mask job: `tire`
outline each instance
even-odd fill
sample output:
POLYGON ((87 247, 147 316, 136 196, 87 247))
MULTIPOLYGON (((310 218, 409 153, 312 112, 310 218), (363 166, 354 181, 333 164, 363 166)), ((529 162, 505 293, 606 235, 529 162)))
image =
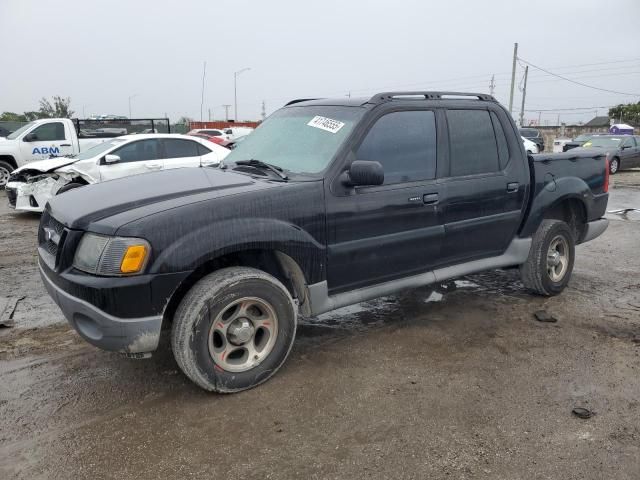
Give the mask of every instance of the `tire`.
POLYGON ((614 157, 609 163, 609 171, 610 175, 614 175, 615 174, 619 171, 620 167, 620 161, 618 157, 614 157))
POLYGON ((557 295, 563 291, 570 279, 573 270, 575 251, 575 240, 571 228, 563 221, 547 219, 543 221, 534 235, 530 252, 527 261, 520 268, 521 279, 526 288, 539 295, 548 296, 557 295), (557 254, 551 255, 554 250, 557 254), (560 262, 554 266, 554 262, 560 262))
POLYGON ((62 186, 56 193, 56 195, 58 195, 70 190, 84 186, 84 184, 73 182, 62 186))
POLYGON ((12 165, 5 161, 0 160, 0 190, 4 190, 5 186, 8 181, 9 176, 11 172, 15 169, 12 165))
POLYGON ((219 270, 198 281, 186 294, 177 309, 172 326, 171 339, 173 354, 180 368, 188 378, 205 390, 222 393, 232 393, 252 388, 266 381, 277 372, 288 356, 294 341, 297 324, 297 309, 289 292, 276 278, 260 270, 244 267, 233 267, 219 270))

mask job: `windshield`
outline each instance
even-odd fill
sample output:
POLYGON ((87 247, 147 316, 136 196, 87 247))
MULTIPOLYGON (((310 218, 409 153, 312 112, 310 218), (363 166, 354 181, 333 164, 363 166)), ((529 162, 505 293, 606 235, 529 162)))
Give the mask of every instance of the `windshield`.
POLYGON ((580 142, 584 142, 588 140, 594 136, 591 134, 583 134, 581 135, 580 135, 575 138, 574 137, 574 141, 580 142))
POLYGON ((236 147, 225 159, 225 163, 254 159, 274 165, 292 173, 313 174, 319 173, 327 167, 340 146, 364 113, 364 109, 356 107, 324 106, 309 106, 283 108, 272 115, 240 143, 236 147))
POLYGON ((594 147, 611 148, 617 148, 621 142, 622 138, 616 137, 593 137, 592 139, 583 144, 584 148, 594 147))
POLYGON ((117 145, 124 142, 126 140, 117 139, 115 140, 106 141, 94 146, 87 150, 82 152, 75 157, 74 158, 78 160, 84 160, 92 158, 98 156, 104 152, 117 145))
POLYGON ((27 124, 21 127, 6 137, 8 139, 14 139, 18 137, 27 130, 34 126, 36 122, 35 121, 27 124))
POLYGON ((522 136, 527 137, 538 137, 538 133, 537 130, 533 129, 521 129, 520 132, 522 136))

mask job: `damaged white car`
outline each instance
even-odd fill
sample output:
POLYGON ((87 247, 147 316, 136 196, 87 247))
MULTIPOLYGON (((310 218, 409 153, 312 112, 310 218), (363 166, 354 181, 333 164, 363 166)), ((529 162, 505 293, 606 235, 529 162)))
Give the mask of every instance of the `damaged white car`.
POLYGON ((10 205, 17 210, 36 212, 42 212, 48 200, 54 196, 68 190, 90 184, 158 170, 185 167, 216 166, 229 153, 229 149, 197 137, 174 134, 145 134, 124 136, 111 139, 75 156, 67 157, 57 157, 30 163, 12 172, 6 185, 5 189, 10 205))

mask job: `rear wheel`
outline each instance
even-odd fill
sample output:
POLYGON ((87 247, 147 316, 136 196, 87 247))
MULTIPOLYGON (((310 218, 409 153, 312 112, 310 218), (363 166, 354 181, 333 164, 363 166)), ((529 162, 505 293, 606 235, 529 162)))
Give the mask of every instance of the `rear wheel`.
POLYGON ((12 165, 5 161, 0 160, 0 189, 4 189, 6 184, 8 181, 10 174, 14 169, 12 165))
POLYGON ((236 392, 254 387, 267 380, 277 371, 287 358, 294 341, 297 321, 295 305, 287 289, 274 277, 259 270, 243 267, 234 267, 219 270, 202 279, 187 293, 176 311, 172 328, 172 349, 177 362, 181 369, 194 383, 206 390, 225 393, 236 392))
POLYGON ((616 157, 614 157, 609 163, 609 173, 613 175, 614 174, 619 170, 620 166, 620 160, 616 157))
POLYGON ((527 261, 520 268, 522 281, 527 288, 535 293, 546 296, 557 295, 563 291, 570 279, 574 263, 575 241, 572 230, 567 223, 557 220, 544 220, 541 224, 533 238, 532 245, 527 261))

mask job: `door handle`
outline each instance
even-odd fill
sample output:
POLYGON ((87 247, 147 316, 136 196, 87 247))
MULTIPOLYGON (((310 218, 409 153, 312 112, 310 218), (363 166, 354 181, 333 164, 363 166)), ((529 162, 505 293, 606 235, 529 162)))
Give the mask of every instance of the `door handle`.
POLYGON ((517 182, 512 182, 507 184, 507 192, 509 193, 513 193, 518 191, 519 189, 519 183, 517 182))
POLYGON ((433 193, 429 194, 424 194, 423 197, 423 203, 427 205, 432 205, 438 203, 439 198, 438 197, 438 193, 433 193))
POLYGON ((62 144, 59 146, 64 147, 71 147, 71 144, 62 144))
POLYGON ((155 170, 160 169, 162 168, 162 164, 145 164, 146 168, 155 170))

